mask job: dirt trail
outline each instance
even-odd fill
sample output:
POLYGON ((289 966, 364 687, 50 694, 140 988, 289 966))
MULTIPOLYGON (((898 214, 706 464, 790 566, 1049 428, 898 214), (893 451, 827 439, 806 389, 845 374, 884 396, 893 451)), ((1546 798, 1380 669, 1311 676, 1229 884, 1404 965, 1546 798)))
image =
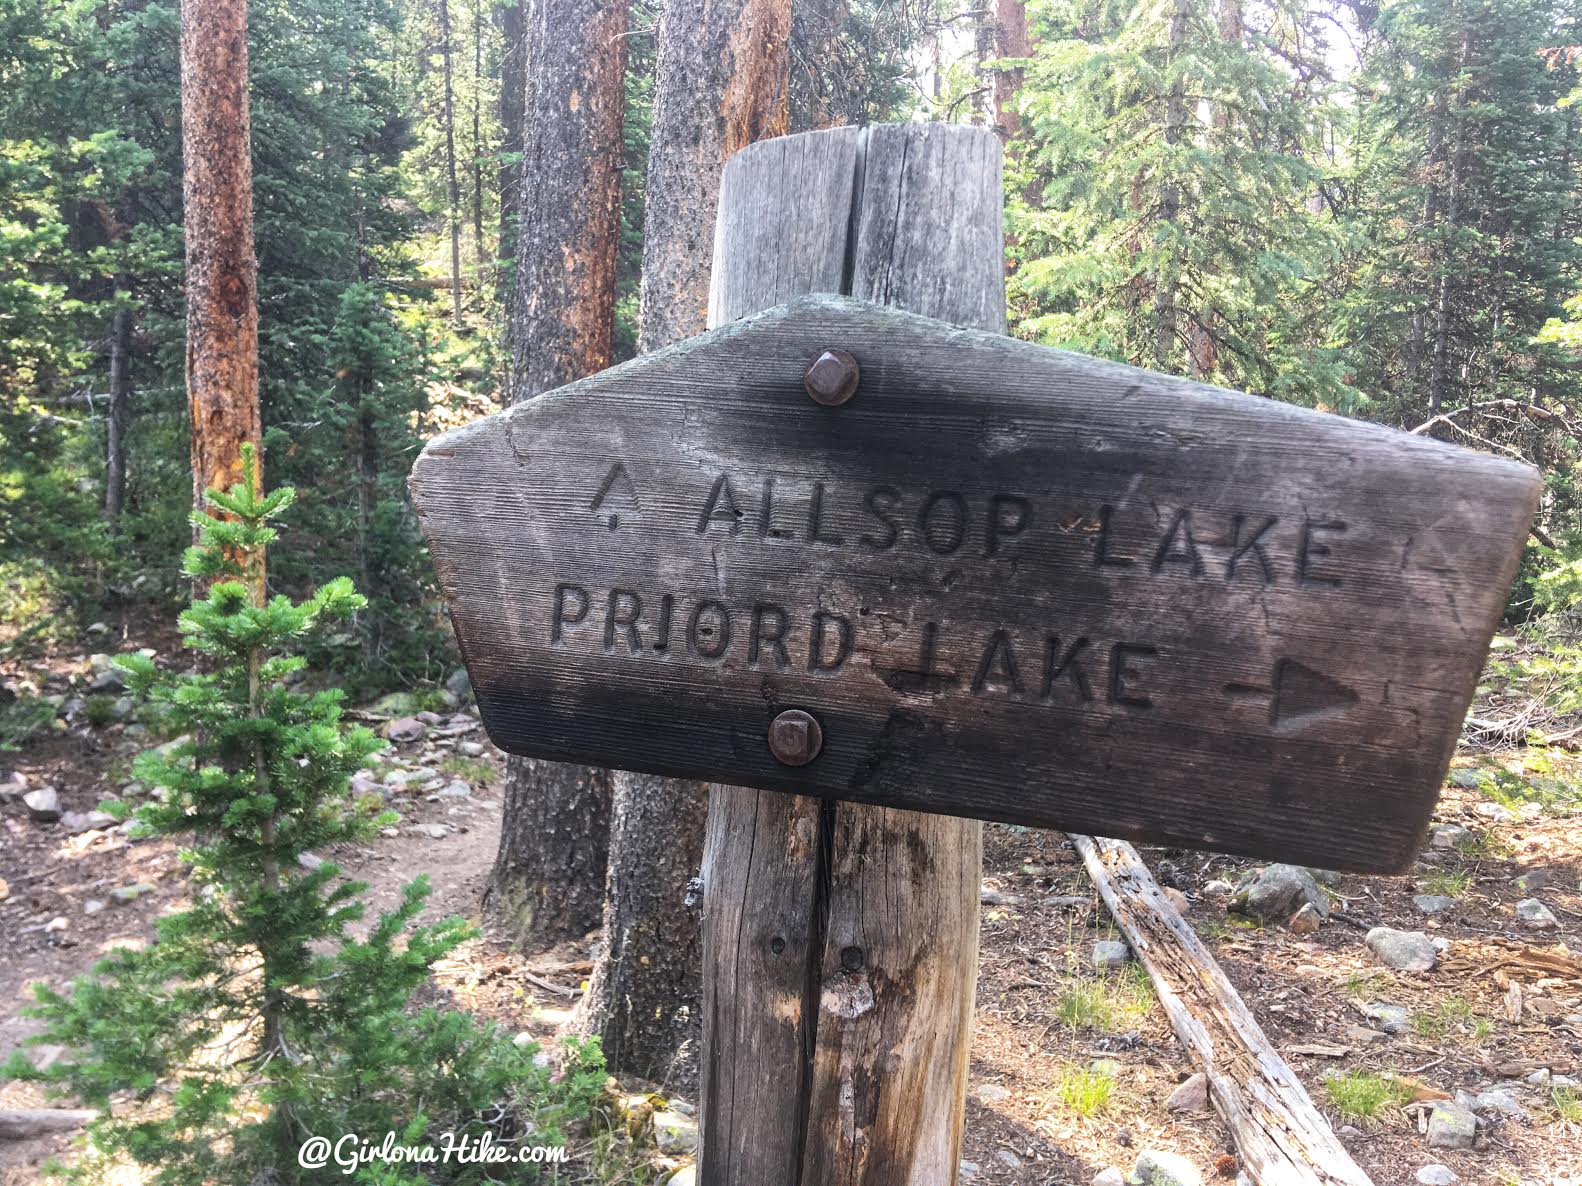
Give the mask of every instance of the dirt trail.
MULTIPOLYGON (((1378 1186, 1406 1186, 1426 1164, 1446 1164, 1465 1183, 1582 1184, 1582 1115, 1564 1108, 1568 1095, 1527 1079, 1582 1074, 1582 978, 1570 973, 1582 949, 1582 813, 1576 805, 1493 804, 1464 770, 1448 788, 1437 818, 1445 829, 1409 878, 1339 877, 1329 888, 1333 917, 1316 933, 1301 935, 1228 912, 1226 887, 1256 865, 1209 854, 1144 850, 1160 878, 1183 892, 1196 925, 1264 1026, 1338 1127, 1349 1122, 1333 1108, 1324 1079, 1343 1070, 1411 1075, 1428 1090, 1475 1093, 1503 1085, 1517 1112, 1487 1113, 1474 1150, 1431 1149, 1413 1114, 1392 1105, 1342 1135, 1378 1186), (1392 972, 1364 944, 1367 929, 1381 924, 1449 940, 1439 966, 1427 973, 1392 972), (1538 898, 1556 920, 1551 930, 1518 923, 1516 902, 1538 898), (1397 1033, 1383 1033, 1378 1004, 1399 1005, 1397 1033), (1449 897, 1449 909, 1428 915, 1413 896, 1449 897)), ((1223 1129, 1210 1115, 1172 1112, 1164 1101, 1192 1069, 1134 970, 1094 971, 1093 944, 1115 936, 1074 855, 1059 834, 994 826, 987 831, 982 950, 963 1180, 973 1186, 1085 1184, 1108 1165, 1129 1172, 1144 1149, 1185 1155, 1208 1180, 1233 1165, 1223 1129)), ((182 900, 183 868, 168 842, 136 841, 84 815, 126 783, 129 756, 144 744, 134 725, 75 722, 0 760, 0 786, 56 786, 64 820, 38 822, 15 794, 0 794, 0 937, 0 1060, 35 1028, 18 1014, 35 979, 61 987, 116 943, 147 941, 156 915, 182 900)), ((370 913, 394 903, 407 879, 427 872, 435 888, 426 914, 474 918, 497 843, 502 762, 468 710, 434 716, 422 740, 398 746, 370 774, 403 819, 372 843, 317 854, 370 884, 370 913)), ((570 999, 529 979, 575 988, 589 971, 595 936, 546 952, 516 953, 483 937, 437 966, 435 992, 512 1029, 548 1039, 567 1021, 570 999)), ((58 1138, 0 1145, 0 1185, 32 1183, 43 1158, 70 1146, 58 1138)), ((0 674, 77 687, 91 677, 92 665, 73 657, 0 674)), ((35 1106, 41 1099, 31 1086, 0 1084, 0 1107, 35 1106)))

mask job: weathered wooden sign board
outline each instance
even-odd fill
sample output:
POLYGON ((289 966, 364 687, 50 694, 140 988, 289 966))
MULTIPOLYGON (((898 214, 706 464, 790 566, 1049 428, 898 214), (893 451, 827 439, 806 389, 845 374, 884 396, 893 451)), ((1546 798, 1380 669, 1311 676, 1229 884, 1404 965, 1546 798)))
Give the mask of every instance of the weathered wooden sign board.
POLYGON ((1528 467, 1417 437, 941 323, 845 297, 807 297, 600 374, 431 441, 410 483, 490 736, 512 753, 1365 870, 1404 869, 1425 828, 1520 554, 1541 483, 1528 467))

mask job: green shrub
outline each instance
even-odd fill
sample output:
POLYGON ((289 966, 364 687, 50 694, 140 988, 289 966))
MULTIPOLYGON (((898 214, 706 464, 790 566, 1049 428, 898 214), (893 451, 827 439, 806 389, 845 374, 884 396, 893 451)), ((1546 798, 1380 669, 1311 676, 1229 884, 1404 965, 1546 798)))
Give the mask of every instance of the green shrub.
POLYGON ((1354 1070, 1345 1073, 1326 1076, 1324 1080, 1325 1088, 1340 1115, 1349 1120, 1366 1120, 1374 1118, 1389 1106, 1399 1107, 1411 1101, 1413 1091, 1391 1075, 1354 1070))
POLYGON ((348 796, 349 776, 383 745, 368 729, 342 724, 340 691, 296 691, 289 680, 304 664, 283 649, 364 604, 347 579, 332 580, 301 604, 251 593, 292 490, 253 494, 251 454, 243 483, 208 500, 229 519, 195 515, 202 542, 187 553, 186 573, 215 583, 180 616, 186 644, 209 658, 207 673, 166 677, 140 655, 118 660, 134 691, 151 699, 165 728, 183 739, 139 755, 132 773, 146 785, 168 788, 163 801, 106 807, 135 818, 142 833, 181 839, 193 882, 190 907, 157 920, 157 940, 142 951, 120 950, 63 994, 41 987, 33 1014, 47 1023, 36 1041, 67 1047, 68 1056, 41 1072, 13 1058, 10 1073, 46 1081, 102 1110, 88 1131, 89 1149, 71 1175, 89 1182, 118 1161, 139 1163, 159 1186, 211 1183, 357 1181, 393 1184, 488 1181, 489 1166, 448 1162, 415 1168, 375 1163, 347 1177, 336 1167, 303 1170, 296 1155, 306 1137, 354 1134, 376 1144, 390 1131, 404 1144, 441 1144, 438 1133, 560 1144, 567 1124, 587 1115, 604 1077, 597 1044, 573 1045, 558 1075, 496 1030, 458 1012, 411 1006, 434 961, 471 933, 460 919, 414 925, 430 889, 418 878, 361 938, 351 928, 363 917, 362 884, 345 880, 332 862, 305 869, 297 859, 310 850, 369 836, 396 817, 348 796))
POLYGON ((23 696, 8 704, 0 704, 0 752, 15 750, 25 744, 32 738, 50 727, 57 714, 57 707, 52 701, 39 697, 23 696))
POLYGON ((1105 1110, 1111 1102, 1116 1086, 1114 1074, 1106 1067, 1098 1064, 1086 1068, 1067 1066, 1059 1072, 1054 1087, 1054 1097, 1065 1110, 1089 1119, 1105 1110))

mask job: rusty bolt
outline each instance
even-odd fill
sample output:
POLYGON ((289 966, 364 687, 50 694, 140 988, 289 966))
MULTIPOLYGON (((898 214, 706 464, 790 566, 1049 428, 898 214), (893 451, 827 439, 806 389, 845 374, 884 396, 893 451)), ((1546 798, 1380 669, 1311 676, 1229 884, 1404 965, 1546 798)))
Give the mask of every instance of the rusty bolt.
POLYGON ((811 398, 821 405, 833 407, 842 405, 852 398, 858 387, 860 372, 855 358, 844 350, 830 349, 821 353, 808 367, 804 375, 804 387, 811 398))
POLYGON ((791 708, 776 715, 769 728, 768 739, 769 748, 777 760, 786 765, 804 766, 818 756, 823 744, 822 730, 817 720, 807 712, 791 708))

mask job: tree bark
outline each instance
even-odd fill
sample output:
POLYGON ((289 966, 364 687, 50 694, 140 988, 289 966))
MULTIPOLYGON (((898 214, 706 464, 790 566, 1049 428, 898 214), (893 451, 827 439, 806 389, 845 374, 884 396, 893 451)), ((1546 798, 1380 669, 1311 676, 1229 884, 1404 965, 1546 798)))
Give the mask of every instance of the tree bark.
MULTIPOLYGON (((195 505, 201 508, 206 488, 227 488, 242 481, 242 445, 251 443, 258 452, 255 481, 261 487, 262 447, 258 389, 257 268, 253 240, 246 0, 183 0, 181 7, 181 71, 187 332, 186 339, 186 382, 192 421, 191 455, 195 505)), ((259 565, 256 578, 260 595, 264 571, 259 565)))
POLYGON ((495 281, 497 301, 506 312, 501 329, 503 369, 501 388, 506 402, 510 400, 514 323, 509 306, 516 275, 515 251, 522 169, 523 106, 526 87, 525 65, 526 61, 525 28, 522 4, 517 0, 511 0, 495 7, 502 38, 499 107, 502 136, 500 163, 497 182, 499 203, 499 238, 496 250, 497 268, 495 281))
MULTIPOLYGON (((1024 0, 996 0, 995 15, 997 30, 997 56, 1001 58, 1024 59, 1031 56, 1032 45, 1024 0)), ((1020 117, 1015 108, 1015 102, 1023 84, 1025 70, 1017 69, 999 69, 995 72, 993 92, 995 123, 1007 144, 1020 133, 1020 117)))
POLYGON ((459 324, 463 318, 460 256, 460 196, 455 149, 452 28, 448 0, 438 0, 438 16, 440 25, 443 85, 443 107, 451 265, 451 287, 453 302, 453 319, 459 324))
MULTIPOLYGON (((1178 332, 1176 302, 1178 287, 1175 265, 1173 260, 1156 273, 1154 295, 1155 323, 1154 368, 1170 373, 1178 332)), ((1187 118, 1184 79, 1177 75, 1167 91, 1164 116, 1164 143, 1173 148, 1180 143, 1187 118)), ((1172 160, 1166 163, 1165 176, 1160 188, 1158 223, 1172 223, 1178 218, 1181 197, 1179 185, 1172 176, 1177 164, 1172 160)), ((1174 0, 1168 34, 1167 63, 1172 63, 1185 45, 1189 10, 1188 0, 1174 0)))
MULTIPOLYGON (((978 942, 981 825, 971 820, 719 786, 711 791, 705 869, 702 1180, 716 1186, 945 1186, 957 1180, 978 942)), ((935 123, 809 133, 756 146, 728 166, 721 195, 709 319, 717 325, 809 292, 842 292, 973 327, 1004 331, 999 139, 989 131, 935 123)))
MULTIPOLYGON (((639 346, 644 353, 705 331, 713 225, 722 168, 728 156, 754 139, 784 133, 788 120, 787 68, 790 0, 733 0, 727 3, 672 0, 661 20, 646 196, 639 346)), ((699 914, 686 905, 689 883, 701 869, 707 801, 705 784, 615 772, 604 945, 581 1010, 581 1027, 601 1037, 610 1068, 692 1089, 701 1012, 701 938, 699 914)))
POLYGON ((127 474, 127 437, 130 429, 131 409, 130 355, 133 323, 131 310, 120 308, 112 316, 110 340, 109 391, 106 443, 105 515, 112 532, 119 532, 120 519, 124 510, 127 474))
POLYGON ((723 4, 700 0, 670 0, 662 21, 644 221, 645 231, 639 347, 644 352, 701 332, 706 320, 720 169, 735 152, 755 141, 785 134, 789 129, 788 51, 791 7, 789 0, 731 0, 723 4))
POLYGON ((482 100, 483 40, 482 0, 473 0, 473 63, 471 109, 471 176, 475 257, 480 269, 480 282, 486 272, 490 257, 484 233, 483 162, 484 153, 481 114, 482 100))
MULTIPOLYGON (((524 85, 516 135, 523 154, 515 240, 516 286, 512 301, 512 366, 509 402, 520 402, 611 365, 623 137, 626 0, 526 0, 523 13, 524 85)), ((600 924, 611 808, 609 776, 603 771, 513 757, 508 766, 500 847, 486 894, 495 925, 519 943, 578 937, 600 924)))
POLYGON ((609 1069, 638 1076, 690 1094, 695 1088, 697 1050, 700 1043, 702 950, 700 896, 691 885, 700 872, 708 797, 703 784, 624 772, 612 772, 614 791, 603 921, 604 941, 582 1004, 579 1028, 600 1038, 609 1069))
MULTIPOLYGON (((1454 263, 1450 256, 1452 248, 1442 247, 1435 310, 1435 335, 1429 378, 1428 411, 1431 418, 1442 410, 1448 380, 1449 326, 1454 285, 1454 263)), ((1458 93, 1454 118, 1455 132, 1449 159, 1449 174, 1443 219, 1451 235, 1455 232, 1460 214, 1460 196, 1465 150, 1466 118, 1461 109, 1465 98, 1458 93)), ((1459 71, 1464 73, 1471 61, 1471 34, 1463 32, 1459 57, 1459 71)))

